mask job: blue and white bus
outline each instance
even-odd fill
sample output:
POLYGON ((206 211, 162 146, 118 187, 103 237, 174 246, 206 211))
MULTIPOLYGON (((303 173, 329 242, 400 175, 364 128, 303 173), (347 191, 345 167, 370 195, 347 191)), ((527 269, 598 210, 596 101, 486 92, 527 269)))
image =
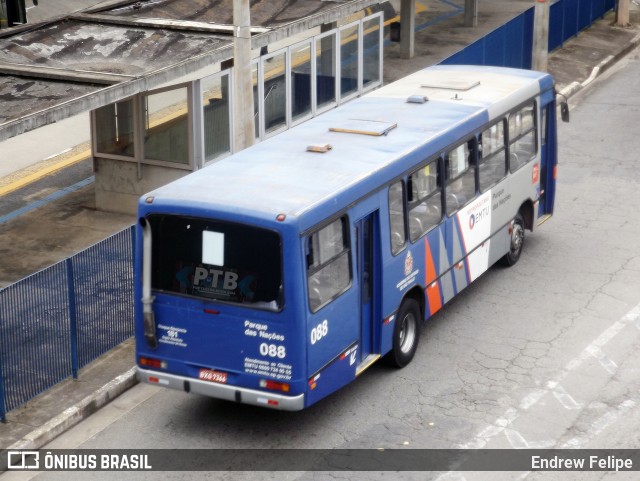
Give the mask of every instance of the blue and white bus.
POLYGON ((400 368, 408 364, 416 352, 422 323, 498 261, 512 266, 522 253, 525 229, 532 230, 553 213, 557 157, 554 79, 547 74, 525 70, 464 66, 438 66, 422 70, 152 192, 140 199, 136 273, 136 357, 139 381, 242 403, 287 410, 302 410, 350 382, 381 357, 400 368))

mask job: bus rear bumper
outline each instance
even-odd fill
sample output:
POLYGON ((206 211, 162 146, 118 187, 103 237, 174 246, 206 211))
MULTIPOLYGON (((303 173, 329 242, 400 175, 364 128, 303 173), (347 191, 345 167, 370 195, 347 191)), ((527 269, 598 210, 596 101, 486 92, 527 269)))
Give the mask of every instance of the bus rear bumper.
POLYGON ((139 382, 177 390, 199 394, 215 398, 274 409, 278 410, 295 411, 304 409, 305 395, 288 396, 230 385, 211 382, 144 369, 137 367, 136 374, 139 382))

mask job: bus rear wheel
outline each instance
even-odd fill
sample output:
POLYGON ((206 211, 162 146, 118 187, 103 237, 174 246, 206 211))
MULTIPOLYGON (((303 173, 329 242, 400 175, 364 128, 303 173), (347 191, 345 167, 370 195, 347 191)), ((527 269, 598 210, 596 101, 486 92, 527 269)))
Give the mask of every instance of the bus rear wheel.
POLYGON ((522 252, 525 236, 524 220, 521 214, 519 212, 514 219, 511 231, 510 250, 501 260, 502 265, 509 267, 514 265, 518 260, 522 252))
POLYGON ((417 348, 420 334, 420 326, 421 312, 418 303, 413 299, 407 298, 402 303, 398 312, 394 328, 392 350, 386 355, 385 359, 387 363, 395 367, 400 368, 404 367, 410 363, 414 356, 417 348))

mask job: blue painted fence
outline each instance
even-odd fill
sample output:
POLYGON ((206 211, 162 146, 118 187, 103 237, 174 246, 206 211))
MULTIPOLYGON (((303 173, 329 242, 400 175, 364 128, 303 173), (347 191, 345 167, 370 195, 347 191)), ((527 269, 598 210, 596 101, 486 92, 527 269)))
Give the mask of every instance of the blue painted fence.
MULTIPOLYGON (((440 62, 442 64, 465 64, 499 66, 530 69, 532 65, 532 58, 534 6, 487 35, 440 62)), ((608 11, 615 8, 615 0, 560 0, 550 6, 549 19, 549 52, 561 46, 567 40, 571 38, 600 18, 608 11)))
POLYGON ((0 417, 4 422, 6 413, 70 376, 77 378, 78 370, 133 335, 133 241, 134 231, 132 226, 72 257, 0 290, 0 417))
MULTIPOLYGON (((133 335, 133 228, 129 228, 61 263, 50 267, 0 291, 0 419, 4 421, 6 413, 70 376, 77 377, 79 369, 133 335)), ((511 21, 441 62, 445 64, 471 64, 530 68, 533 33, 533 7, 511 21)), ((550 6, 549 50, 554 49, 615 7, 615 0, 561 0, 550 6)))

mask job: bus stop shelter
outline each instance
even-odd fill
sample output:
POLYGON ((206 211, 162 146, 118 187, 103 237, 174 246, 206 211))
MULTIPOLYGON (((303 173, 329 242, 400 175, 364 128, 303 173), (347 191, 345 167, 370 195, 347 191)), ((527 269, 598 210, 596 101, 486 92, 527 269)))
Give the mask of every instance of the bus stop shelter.
MULTIPOLYGON (((130 212, 133 199, 149 189, 203 166, 212 157, 198 151, 197 143, 205 144, 207 140, 203 124, 224 106, 224 96, 232 94, 226 73, 233 64, 233 10, 231 1, 195 0, 115 0, 65 17, 0 31, 0 141, 88 111, 92 112, 92 153, 96 170, 97 207, 130 212), (182 123, 177 120, 184 105, 189 110, 201 109, 203 102, 211 107, 209 111, 187 116, 182 123), (166 139, 183 131, 188 134, 187 140, 167 147, 166 139), (107 194, 123 185, 133 186, 126 192, 117 192, 116 199, 107 194), (146 154, 143 148, 146 140, 150 150, 172 158, 146 154), (202 88, 209 88, 210 96, 203 95, 202 88), (123 147, 130 135, 129 147, 123 147)), ((256 102, 256 136, 258 140, 319 112, 318 102, 334 105, 381 84, 383 7, 387 6, 386 0, 348 0, 337 2, 314 0, 275 0, 268 2, 256 2, 251 9, 251 41, 254 54, 254 83, 256 102), (286 105, 279 118, 268 104, 278 100, 286 105), (327 94, 328 90, 317 85, 333 81, 335 92, 327 94), (316 90, 305 93, 305 82, 314 84, 316 90), (366 52, 374 56, 376 62, 363 61, 366 52), (365 64, 374 66, 368 76, 363 71, 365 64), (291 51, 290 45, 299 44, 299 50, 291 51), (316 95, 309 103, 304 96, 316 95)), ((232 134, 228 126, 213 129, 220 135, 232 134)))

